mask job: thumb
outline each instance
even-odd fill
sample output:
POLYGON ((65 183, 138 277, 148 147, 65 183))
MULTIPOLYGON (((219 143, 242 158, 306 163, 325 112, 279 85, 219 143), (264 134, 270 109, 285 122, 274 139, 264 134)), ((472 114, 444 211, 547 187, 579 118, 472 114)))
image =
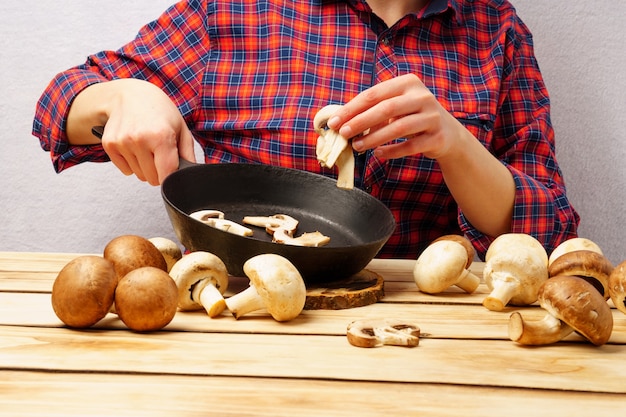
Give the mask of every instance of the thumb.
POLYGON ((179 139, 178 144, 178 153, 181 158, 191 162, 196 162, 195 154, 194 149, 194 138, 191 132, 187 126, 183 125, 179 139))

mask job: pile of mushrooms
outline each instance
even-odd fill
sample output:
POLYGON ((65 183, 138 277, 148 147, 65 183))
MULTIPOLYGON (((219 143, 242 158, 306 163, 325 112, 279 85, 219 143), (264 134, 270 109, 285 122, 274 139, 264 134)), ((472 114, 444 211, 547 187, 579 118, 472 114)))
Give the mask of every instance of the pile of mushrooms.
MULTIPOLYGON (((53 285, 51 300, 54 311, 58 318, 69 327, 82 328, 93 326, 110 312, 116 313, 125 325, 130 329, 141 332, 158 330, 166 326, 173 318, 176 312, 176 286, 168 273, 168 264, 162 252, 150 240, 134 235, 123 235, 115 238, 107 243, 102 256, 90 255, 79 256, 64 266, 57 276, 53 285)), ((178 256, 171 252, 171 245, 160 238, 155 241, 173 257, 178 256)))

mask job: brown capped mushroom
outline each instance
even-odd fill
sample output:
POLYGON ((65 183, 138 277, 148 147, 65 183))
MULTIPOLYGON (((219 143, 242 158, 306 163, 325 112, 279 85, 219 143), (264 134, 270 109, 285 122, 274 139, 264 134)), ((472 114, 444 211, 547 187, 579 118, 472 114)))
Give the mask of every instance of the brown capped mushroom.
POLYGON ((142 267, 133 270, 120 279, 115 294, 115 300, 116 312, 124 324, 133 331, 146 332, 159 330, 169 324, 176 314, 177 306, 177 290, 176 285, 168 273, 159 268, 151 267, 142 267))
POLYGON ((494 240, 487 251, 485 267, 483 273, 485 281, 491 292, 483 301, 483 305, 488 309, 494 311, 502 311, 507 304, 520 305, 528 305, 534 303, 537 299, 538 288, 548 279, 548 271, 547 267, 548 257, 544 248, 538 241, 529 235, 513 233, 508 233, 500 236, 494 240))
POLYGON ((175 242, 170 239, 162 237, 155 237, 147 239, 159 250, 163 256, 166 262, 168 271, 171 270, 172 266, 180 259, 182 258, 182 252, 179 246, 175 242))
POLYGON ((626 261, 621 261, 613 270, 609 277, 609 292, 611 300, 617 309, 626 315, 626 261))
POLYGON ((337 187, 341 188, 352 189, 354 186, 354 177, 355 161, 353 151, 348 139, 344 137, 337 132, 328 128, 327 123, 330 118, 343 106, 340 105, 328 105, 319 110, 314 117, 314 129, 319 135, 316 146, 317 159, 322 166, 329 168, 337 165, 338 169, 337 187))
POLYGON ((103 257, 113 263, 118 279, 119 280, 129 272, 135 269, 146 266, 152 266, 167 272, 167 264, 164 257, 156 246, 147 239, 143 237, 135 235, 123 235, 115 238, 108 242, 104 249, 103 257))
POLYGON ((174 280, 178 289, 178 306, 180 310, 196 310, 204 308, 210 317, 215 317, 222 313, 226 306, 223 294, 228 286, 228 273, 225 265, 220 258, 210 252, 196 251, 186 255, 173 265, 170 275, 174 280))
POLYGON ((250 278, 250 287, 243 291, 226 299, 226 305, 233 315, 237 319, 251 312, 265 309, 277 321, 288 321, 297 317, 303 309, 306 301, 306 288, 302 277, 294 265, 284 257, 274 254, 260 254, 246 261, 243 266, 244 273, 250 278))
POLYGON ((510 317, 508 329, 510 339, 521 344, 532 345, 542 345, 555 343, 575 331, 595 345, 603 345, 609 340, 613 327, 613 318, 611 310, 606 301, 590 283, 581 278, 573 276, 555 276, 546 281, 541 287, 538 294, 539 305, 546 310, 546 314, 542 320, 533 321, 525 320, 519 312, 514 312, 510 317))
POLYGON ((609 277, 613 269, 612 263, 602 254, 589 250, 576 250, 564 253, 553 261, 548 270, 549 276, 566 275, 578 276, 590 282, 599 292, 605 299, 609 299, 609 277))
POLYGON ((480 279, 466 268, 472 263, 468 259, 468 252, 463 244, 456 240, 444 240, 433 241, 420 255, 414 265, 413 276, 416 284, 419 290, 425 293, 434 294, 442 292, 452 286, 455 285, 462 289, 468 293, 474 292, 480 283, 480 279))
POLYGON ((418 325, 403 320, 393 319, 384 319, 382 320, 357 320, 349 324, 347 328, 347 337, 350 344, 359 347, 370 348, 385 345, 389 345, 414 347, 419 345, 420 329, 418 325))
POLYGON ((601 249, 596 243, 589 239, 580 237, 576 237, 564 241, 555 248, 550 255, 548 263, 549 267, 557 258, 566 253, 581 250, 589 250, 597 253, 603 256, 603 253, 601 249))
POLYGON ((100 256, 84 255, 76 258, 65 265, 57 275, 52 288, 51 301, 54 312, 61 321, 70 327, 79 328, 90 327, 102 319, 109 311, 114 301, 115 289, 117 285, 117 278, 113 264, 100 256))

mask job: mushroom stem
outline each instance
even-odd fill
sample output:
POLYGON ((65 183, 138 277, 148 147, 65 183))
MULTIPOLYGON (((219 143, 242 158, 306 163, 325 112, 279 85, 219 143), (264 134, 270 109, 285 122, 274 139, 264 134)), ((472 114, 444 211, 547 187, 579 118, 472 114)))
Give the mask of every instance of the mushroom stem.
POLYGON ((510 317, 508 327, 509 336, 511 340, 524 345, 542 345, 555 343, 563 339, 574 331, 572 327, 550 314, 546 314, 541 320, 533 321, 524 320, 522 316, 519 312, 513 312, 510 317))
POLYGON ((260 310, 265 308, 265 303, 261 296, 258 293, 257 289, 252 284, 248 288, 226 299, 225 302, 226 306, 236 319, 238 319, 244 315, 254 311, 260 310))
POLYGON ((191 293, 191 298, 197 303, 203 306, 208 313, 209 317, 213 318, 221 314, 225 310, 226 306, 225 299, 217 287, 211 283, 204 286, 200 285, 195 285, 191 293))
POLYGON ((467 269, 464 269, 460 276, 458 281, 455 285, 463 290, 468 293, 473 293, 477 288, 481 282, 480 278, 467 269))
POLYGON ((483 301, 483 306, 492 311, 502 311, 518 290, 520 284, 516 278, 505 272, 494 272, 493 274, 494 278, 492 282, 493 288, 491 292, 483 301))

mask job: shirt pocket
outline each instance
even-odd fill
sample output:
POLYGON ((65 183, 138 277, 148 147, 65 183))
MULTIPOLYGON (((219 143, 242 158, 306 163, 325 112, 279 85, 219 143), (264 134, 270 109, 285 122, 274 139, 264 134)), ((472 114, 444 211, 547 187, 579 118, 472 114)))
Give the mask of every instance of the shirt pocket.
POLYGON ((489 148, 491 141, 494 124, 494 119, 492 115, 484 113, 451 112, 452 115, 482 143, 485 147, 489 148))

